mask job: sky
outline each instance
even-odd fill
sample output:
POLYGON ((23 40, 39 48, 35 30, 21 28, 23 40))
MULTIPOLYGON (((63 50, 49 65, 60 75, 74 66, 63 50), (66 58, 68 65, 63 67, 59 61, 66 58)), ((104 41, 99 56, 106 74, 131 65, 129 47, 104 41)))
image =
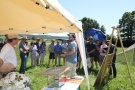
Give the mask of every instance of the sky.
POLYGON ((106 32, 107 34, 111 34, 112 30, 111 26, 117 26, 119 21, 120 18, 121 20, 122 15, 126 12, 133 12, 131 11, 135 10, 135 0, 58 0, 59 3, 69 12, 78 20, 82 19, 84 17, 91 18, 97 21, 100 25, 100 26, 103 25, 105 26, 106 32))

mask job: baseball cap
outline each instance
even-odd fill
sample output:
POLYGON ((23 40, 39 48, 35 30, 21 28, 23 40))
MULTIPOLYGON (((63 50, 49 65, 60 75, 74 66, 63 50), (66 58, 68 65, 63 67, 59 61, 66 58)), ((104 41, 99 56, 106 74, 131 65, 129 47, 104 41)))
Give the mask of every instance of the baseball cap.
POLYGON ((75 40, 76 37, 75 34, 68 34, 68 36, 72 36, 75 40))

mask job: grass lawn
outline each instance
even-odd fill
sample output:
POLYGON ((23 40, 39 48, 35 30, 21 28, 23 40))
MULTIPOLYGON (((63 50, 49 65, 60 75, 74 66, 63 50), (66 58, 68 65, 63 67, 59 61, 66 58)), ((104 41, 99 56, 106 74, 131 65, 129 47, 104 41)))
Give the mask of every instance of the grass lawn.
MULTIPOLYGON (((117 77, 115 78, 109 77, 108 81, 105 77, 103 80, 103 82, 101 86, 96 86, 94 87, 93 85, 95 81, 97 74, 100 68, 100 67, 97 69, 92 70, 94 71, 88 70, 89 75, 90 85, 91 90, 131 90, 135 90, 135 88, 133 89, 131 83, 130 84, 130 79, 128 73, 127 67, 124 59, 124 55, 122 54, 118 56, 117 57, 116 63, 117 71, 117 77)), ((37 66, 36 68, 32 69, 30 67, 31 60, 29 56, 27 63, 27 69, 26 74, 29 78, 30 76, 32 86, 32 90, 40 90, 47 85, 46 79, 47 80, 46 76, 41 76, 37 75, 37 73, 46 69, 47 69, 46 64, 47 66, 48 56, 48 51, 45 57, 45 61, 44 66, 37 66)), ((128 61, 129 69, 130 69, 130 73, 132 77, 133 85, 135 85, 135 63, 133 63, 133 55, 134 51, 130 50, 132 51, 130 51, 126 53, 128 61)), ((16 50, 18 62, 17 71, 19 71, 20 63, 21 60, 20 59, 19 54, 18 47, 16 47, 16 50)), ((86 80, 85 78, 83 82, 82 82, 80 90, 87 90, 87 87, 86 80)), ((81 69, 77 69, 77 73, 80 75, 84 76, 85 77, 84 71, 82 67, 81 69)), ((123 51, 119 47, 117 53, 123 51)), ((48 46, 50 42, 47 42, 47 48, 48 46)))

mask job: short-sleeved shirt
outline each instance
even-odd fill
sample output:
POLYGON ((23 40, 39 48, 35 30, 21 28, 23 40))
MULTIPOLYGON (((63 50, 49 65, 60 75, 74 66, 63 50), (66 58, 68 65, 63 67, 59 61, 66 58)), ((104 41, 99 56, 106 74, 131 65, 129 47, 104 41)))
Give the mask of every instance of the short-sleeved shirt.
POLYGON ((36 54, 37 50, 37 46, 35 44, 34 46, 30 46, 30 48, 32 51, 31 50, 31 55, 32 55, 36 54))
POLYGON ((36 42, 35 44, 37 47, 37 52, 40 53, 40 46, 39 42, 36 42))
MULTIPOLYGON (((97 49, 96 48, 95 44, 91 43, 88 43, 86 44, 87 52, 91 52, 93 49, 97 49)), ((94 53, 95 52, 93 52, 88 55, 91 57, 93 57, 94 53)))
POLYGON ((100 54, 101 56, 105 56, 106 54, 107 53, 103 52, 103 48, 107 48, 109 46, 105 45, 101 45, 100 50, 100 54))
POLYGON ((54 50, 54 47, 55 45, 51 43, 49 46, 50 52, 52 53, 56 52, 54 50))
MULTIPOLYGON (((95 49, 94 55, 95 59, 97 57, 98 58, 100 54, 99 50, 95 49)), ((99 49, 101 45, 97 45, 97 46, 99 49)))
POLYGON ((116 59, 116 55, 117 47, 116 49, 115 46, 112 44, 110 47, 110 49, 109 54, 113 53, 113 52, 114 49, 115 47, 115 51, 113 59, 116 59))
POLYGON ((75 51, 75 53, 69 56, 66 56, 66 61, 67 61, 74 64, 77 63, 77 43, 74 41, 70 42, 68 45, 67 52, 68 54, 71 50, 72 49, 76 50, 75 51))
POLYGON ((3 61, 3 63, 12 63, 14 66, 15 68, 17 66, 17 62, 16 55, 14 48, 15 47, 13 47, 8 43, 6 44, 5 44, 3 48, 2 48, 0 53, 0 57, 3 61))
POLYGON ((41 45, 40 48, 40 53, 45 53, 46 51, 46 46, 45 45, 41 45))
POLYGON ((26 43, 21 41, 19 45, 19 49, 20 53, 26 53, 28 52, 22 50, 25 48, 26 48, 26 43))
POLYGON ((62 46, 62 50, 63 54, 65 52, 67 52, 67 48, 68 44, 67 43, 63 43, 62 46))
POLYGON ((61 53, 62 51, 62 46, 60 45, 55 45, 54 49, 57 53, 61 53))

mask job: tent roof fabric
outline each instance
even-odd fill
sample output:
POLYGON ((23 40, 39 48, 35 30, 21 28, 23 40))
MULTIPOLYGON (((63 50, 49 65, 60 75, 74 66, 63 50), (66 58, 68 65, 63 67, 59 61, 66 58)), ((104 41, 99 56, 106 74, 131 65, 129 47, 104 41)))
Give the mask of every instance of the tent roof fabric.
POLYGON ((50 9, 46 9, 42 3, 41 4, 40 0, 1 0, 0 7, 1 14, 0 15, 0 21, 3 21, 1 22, 0 23, 0 34, 4 34, 13 33, 15 32, 20 34, 24 33, 25 34, 30 34, 37 33, 42 34, 50 32, 54 33, 67 32, 76 32, 80 31, 79 28, 76 28, 77 24, 75 24, 75 23, 79 22, 72 18, 73 24, 70 19, 70 21, 66 20, 64 16, 58 11, 50 4, 45 0, 46 1, 44 2, 49 4, 51 8, 50 9))

